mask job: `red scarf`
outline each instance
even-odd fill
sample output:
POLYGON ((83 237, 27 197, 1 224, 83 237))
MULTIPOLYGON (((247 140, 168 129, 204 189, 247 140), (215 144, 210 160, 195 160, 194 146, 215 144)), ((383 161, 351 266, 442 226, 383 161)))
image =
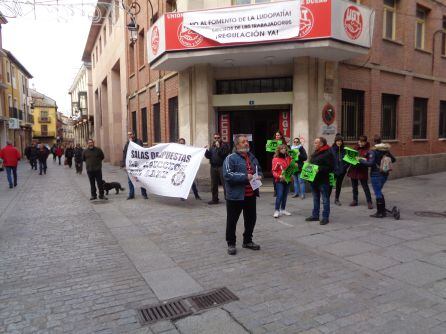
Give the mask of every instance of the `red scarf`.
MULTIPOLYGON (((254 174, 255 171, 253 169, 252 164, 249 157, 247 153, 241 153, 242 157, 244 158, 246 162, 247 174, 254 174)), ((251 197, 255 195, 250 183, 248 183, 245 187, 245 197, 251 197)))

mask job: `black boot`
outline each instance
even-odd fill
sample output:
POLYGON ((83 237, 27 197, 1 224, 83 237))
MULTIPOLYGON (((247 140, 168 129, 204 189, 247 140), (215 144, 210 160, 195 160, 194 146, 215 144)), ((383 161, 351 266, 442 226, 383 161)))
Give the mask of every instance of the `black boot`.
POLYGON ((370 215, 370 217, 375 218, 381 218, 385 217, 383 214, 384 209, 385 211, 385 206, 383 198, 376 198, 376 202, 377 210, 375 214, 370 215))
POLYGON ((381 212, 383 217, 386 217, 387 212, 386 207, 386 205, 384 195, 382 195, 382 212, 381 212))

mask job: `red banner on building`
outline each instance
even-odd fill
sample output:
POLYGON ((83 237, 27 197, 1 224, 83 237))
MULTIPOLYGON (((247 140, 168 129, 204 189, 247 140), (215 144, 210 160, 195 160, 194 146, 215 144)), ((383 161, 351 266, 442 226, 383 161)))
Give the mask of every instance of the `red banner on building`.
POLYGON ((282 111, 280 112, 279 121, 279 129, 283 134, 287 141, 288 142, 289 142, 291 134, 290 127, 290 111, 282 111))

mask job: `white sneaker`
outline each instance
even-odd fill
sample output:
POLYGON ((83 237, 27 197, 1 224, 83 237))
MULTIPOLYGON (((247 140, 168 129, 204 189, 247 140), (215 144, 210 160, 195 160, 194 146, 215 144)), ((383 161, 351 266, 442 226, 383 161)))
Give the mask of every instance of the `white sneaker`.
POLYGON ((275 210, 277 211, 274 211, 273 217, 276 218, 280 217, 279 216, 279 211, 275 210))
POLYGON ((291 216, 291 213, 285 210, 281 210, 280 213, 280 215, 291 216))

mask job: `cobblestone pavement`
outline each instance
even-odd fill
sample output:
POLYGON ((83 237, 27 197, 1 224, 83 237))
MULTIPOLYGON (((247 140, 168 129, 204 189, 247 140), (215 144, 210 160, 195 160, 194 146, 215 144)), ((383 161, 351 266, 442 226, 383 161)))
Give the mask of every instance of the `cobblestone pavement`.
MULTIPOLYGON (((51 161, 48 176, 40 176, 23 166, 20 171, 18 189, 8 190, 5 175, 0 173, 0 332, 15 333, 196 333, 183 320, 140 327, 134 310, 140 306, 225 285, 241 299, 221 307, 220 311, 245 333, 446 333, 446 219, 442 217, 430 218, 415 216, 414 211, 445 211, 446 196, 444 189, 446 173, 408 178, 389 182, 384 189, 387 201, 401 208, 402 220, 368 218, 370 212, 361 201, 360 207, 348 207, 352 192, 346 187, 341 195, 342 207, 332 207, 331 224, 324 226, 303 221, 311 212, 311 197, 304 200, 289 198, 287 208, 293 216, 273 219, 273 194, 264 191, 258 203, 258 219, 254 238, 263 248, 257 252, 240 248, 236 256, 226 255, 224 205, 207 206, 210 194, 202 193, 203 201, 192 199, 186 201, 152 196, 146 201, 139 196, 134 200, 126 202, 126 192, 117 195, 110 193, 108 202, 89 202, 88 179, 65 167, 53 166, 51 161)), ((120 182, 127 189, 126 175, 118 168, 106 164, 103 178, 120 182)), ((218 312, 211 311, 209 318, 218 319, 218 312)), ((218 332, 209 323, 207 333, 218 332)), ((237 235, 241 241, 241 225, 237 235)))

